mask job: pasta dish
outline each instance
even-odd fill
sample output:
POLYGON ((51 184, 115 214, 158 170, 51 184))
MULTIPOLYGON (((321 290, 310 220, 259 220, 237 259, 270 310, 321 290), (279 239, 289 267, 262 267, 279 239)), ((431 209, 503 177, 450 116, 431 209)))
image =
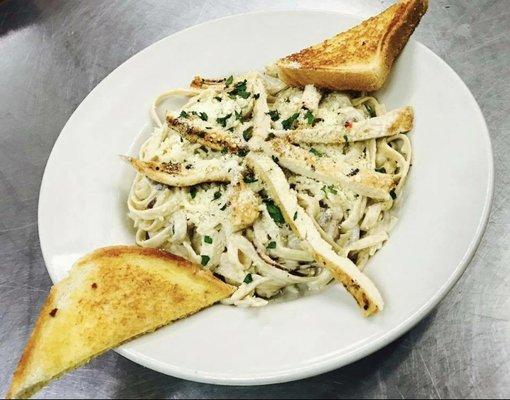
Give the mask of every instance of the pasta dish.
POLYGON ((215 80, 196 77, 188 88, 170 90, 156 98, 151 109, 153 132, 142 146, 138 158, 126 158, 137 171, 128 200, 129 216, 134 222, 137 244, 144 247, 161 248, 203 266, 225 281, 237 287, 235 293, 223 302, 239 306, 263 306, 271 299, 319 290, 335 279, 345 287, 367 314, 382 309, 383 301, 376 287, 362 271, 370 258, 382 247, 396 221, 391 211, 400 198, 411 163, 411 145, 406 133, 412 128, 413 114, 411 107, 402 107, 388 112, 375 98, 362 93, 327 91, 308 85, 303 88, 288 87, 270 66, 262 73, 256 72, 215 80), (163 102, 174 95, 188 101, 177 111, 164 109, 163 102))

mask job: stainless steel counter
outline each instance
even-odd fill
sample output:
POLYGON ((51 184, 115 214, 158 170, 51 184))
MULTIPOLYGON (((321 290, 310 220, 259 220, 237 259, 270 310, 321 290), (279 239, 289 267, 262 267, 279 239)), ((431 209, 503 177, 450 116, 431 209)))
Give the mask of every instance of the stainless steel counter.
MULTIPOLYGON (((487 120, 494 146, 496 179, 494 203, 488 227, 477 253, 462 278, 436 310, 402 338, 373 355, 351 365, 317 377, 291 383, 261 387, 225 387, 194 383, 162 375, 137 365, 111 352, 57 381, 38 395, 45 398, 122 398, 155 397, 162 398, 233 397, 316 397, 367 398, 400 397, 451 398, 510 397, 510 156, 510 1, 432 0, 429 11, 414 36, 448 62, 459 74, 475 95, 487 120)), ((157 40, 186 27, 221 16, 255 10, 302 8, 339 10, 369 15, 388 5, 390 1, 360 0, 307 0, 109 1, 9 0, 0 4, 0 397, 6 390, 10 377, 51 283, 45 268, 38 241, 37 220, 38 193, 44 167, 51 149, 61 129, 76 107, 96 84, 126 59, 157 40)))

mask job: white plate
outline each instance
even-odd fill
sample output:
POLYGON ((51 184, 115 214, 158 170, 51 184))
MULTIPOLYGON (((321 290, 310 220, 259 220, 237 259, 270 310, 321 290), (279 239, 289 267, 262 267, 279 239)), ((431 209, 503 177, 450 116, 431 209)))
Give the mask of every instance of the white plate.
MULTIPOLYGON (((493 189, 493 167, 490 140, 484 119, 471 93, 451 68, 423 45, 411 40, 395 66, 387 86, 378 96, 390 108, 412 104, 416 115, 416 126, 411 135, 414 148, 414 161, 399 222, 388 243, 368 265, 366 272, 379 287, 386 301, 386 307, 380 315, 365 320, 341 286, 335 285, 316 295, 259 309, 242 309, 219 305, 121 347, 118 351, 131 360, 161 372, 196 381, 225 384, 265 384, 299 379, 337 368, 372 353, 397 338, 423 318, 445 295, 461 275, 477 247, 488 217, 493 189)), ((39 207, 39 228, 41 245, 49 273, 54 281, 61 279, 78 257, 98 247, 122 243, 133 243, 133 235, 125 204, 133 173, 116 155, 129 152, 138 139, 140 130, 148 121, 148 110, 153 97, 166 89, 186 86, 195 74, 213 77, 260 68, 276 58, 323 39, 358 22, 358 17, 333 13, 301 11, 248 14, 225 18, 196 26, 163 39, 134 56, 115 70, 92 91, 69 119, 51 152, 42 183, 39 207)))

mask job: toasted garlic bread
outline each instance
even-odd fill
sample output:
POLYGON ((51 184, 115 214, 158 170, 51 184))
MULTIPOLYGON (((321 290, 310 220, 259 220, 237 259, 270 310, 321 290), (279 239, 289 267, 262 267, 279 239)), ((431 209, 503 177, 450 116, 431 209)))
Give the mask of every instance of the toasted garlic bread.
POLYGON ((7 398, 25 398, 32 395, 52 380, 114 347, 145 333, 153 331, 178 319, 186 317, 231 295, 235 288, 217 279, 209 272, 181 258, 159 250, 125 246, 115 246, 97 250, 78 261, 67 278, 53 286, 44 305, 13 377, 7 398))
POLYGON ((349 90, 372 91, 380 89, 386 80, 394 61, 405 45, 427 9, 429 0, 401 0, 380 14, 367 20, 345 32, 339 34, 319 44, 307 48, 281 59, 277 63, 280 78, 290 85, 301 86, 312 84, 320 87, 338 90, 349 90))

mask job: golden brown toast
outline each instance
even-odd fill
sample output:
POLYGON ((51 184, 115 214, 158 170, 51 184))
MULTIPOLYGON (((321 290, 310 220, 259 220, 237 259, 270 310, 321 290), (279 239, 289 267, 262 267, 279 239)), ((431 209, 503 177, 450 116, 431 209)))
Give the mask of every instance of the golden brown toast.
POLYGON ((429 0, 401 0, 378 15, 367 20, 345 32, 339 34, 319 44, 307 48, 281 59, 277 63, 280 78, 290 85, 301 86, 308 84, 313 84, 320 87, 338 90, 348 90, 371 91, 380 89, 386 80, 394 61, 405 45, 427 9, 429 0))
POLYGON ((13 377, 7 398, 28 398, 52 380, 114 347, 145 333, 153 331, 176 320, 186 317, 231 295, 235 289, 217 279, 209 272, 181 258, 159 250, 125 246, 117 246, 99 249, 79 260, 74 266, 69 276, 52 287, 13 377))

